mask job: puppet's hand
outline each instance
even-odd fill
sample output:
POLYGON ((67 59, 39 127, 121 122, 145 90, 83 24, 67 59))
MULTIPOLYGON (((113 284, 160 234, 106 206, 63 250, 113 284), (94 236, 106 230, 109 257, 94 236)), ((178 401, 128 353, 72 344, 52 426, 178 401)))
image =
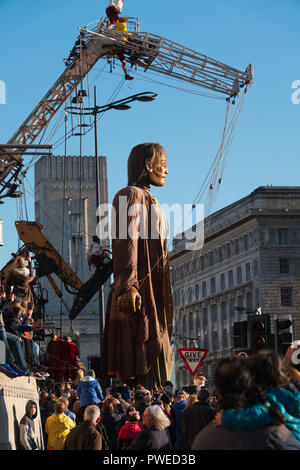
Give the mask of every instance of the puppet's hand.
POLYGON ((135 287, 130 287, 129 290, 122 294, 118 297, 117 302, 118 311, 121 312, 130 314, 131 313, 135 313, 136 311, 141 309, 142 305, 142 299, 138 291, 135 287))

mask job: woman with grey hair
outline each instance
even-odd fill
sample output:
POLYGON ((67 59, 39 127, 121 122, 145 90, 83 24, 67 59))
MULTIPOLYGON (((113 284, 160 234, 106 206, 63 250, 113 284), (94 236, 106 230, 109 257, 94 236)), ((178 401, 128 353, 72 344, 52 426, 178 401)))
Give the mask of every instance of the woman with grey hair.
POLYGON ((128 448, 127 450, 172 450, 171 441, 169 431, 170 421, 165 414, 160 406, 156 405, 147 407, 143 415, 143 429, 137 436, 133 442, 128 448))

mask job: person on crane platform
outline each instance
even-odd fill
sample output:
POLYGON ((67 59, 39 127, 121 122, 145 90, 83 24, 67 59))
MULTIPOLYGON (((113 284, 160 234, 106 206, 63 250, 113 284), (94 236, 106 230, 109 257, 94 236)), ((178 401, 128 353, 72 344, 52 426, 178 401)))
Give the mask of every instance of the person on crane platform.
POLYGON ((23 256, 18 256, 15 260, 14 266, 9 272, 5 283, 6 289, 6 295, 8 299, 13 292, 21 301, 21 306, 27 310, 29 302, 34 308, 34 299, 30 285, 30 283, 34 280, 35 276, 33 271, 31 258, 28 252, 26 257, 28 262, 28 266, 26 268, 26 261, 23 256))
MULTIPOLYGON (((115 31, 118 31, 123 33, 127 33, 121 38, 126 41, 129 39, 125 36, 129 36, 131 33, 128 32, 127 28, 127 24, 128 18, 126 17, 121 17, 123 18, 119 18, 119 20, 117 24, 116 23, 115 31)), ((124 72, 125 78, 125 80, 133 80, 134 78, 127 73, 126 59, 124 53, 120 51, 117 55, 122 65, 122 68, 124 72)))
POLYGON ((103 247, 100 242, 100 240, 97 235, 96 235, 92 237, 92 243, 88 251, 87 256, 87 260, 89 267, 94 266, 98 269, 102 264, 104 259, 107 258, 107 254, 104 252, 103 247))
POLYGON ((109 4, 107 8, 106 9, 106 14, 108 18, 109 22, 108 28, 110 29, 115 25, 116 25, 120 18, 119 19, 119 14, 122 12, 123 4, 125 0, 109 0, 109 4))

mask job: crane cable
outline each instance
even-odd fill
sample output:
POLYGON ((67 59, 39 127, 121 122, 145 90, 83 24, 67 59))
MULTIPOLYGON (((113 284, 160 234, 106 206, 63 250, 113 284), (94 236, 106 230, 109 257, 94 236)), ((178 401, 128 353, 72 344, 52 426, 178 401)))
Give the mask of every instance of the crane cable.
MULTIPOLYGON (((210 215, 216 195, 219 190, 222 180, 225 168, 225 164, 228 156, 229 149, 231 146, 234 134, 246 96, 247 88, 245 91, 240 99, 234 115, 231 120, 231 124, 227 130, 228 114, 229 109, 227 105, 227 108, 224 129, 223 136, 220 148, 222 154, 225 154, 221 167, 221 175, 217 191, 211 191, 213 195, 208 197, 209 205, 205 217, 206 218, 210 215), (224 146, 225 138, 229 132, 229 136, 224 146)), ((188 271, 186 274, 186 280, 181 289, 181 295, 179 298, 178 306, 183 305, 183 308, 179 309, 175 315, 174 322, 174 328, 179 329, 178 321, 181 325, 185 317, 188 307, 188 302, 183 302, 188 283, 193 283, 196 275, 196 268, 194 273, 191 273, 193 262, 196 256, 196 251, 194 250, 188 267, 188 271)), ((216 181, 218 173, 216 170, 220 167, 220 158, 217 158, 216 165, 211 181, 216 181)), ((207 232, 212 221, 210 218, 205 228, 207 232)), ((199 192, 194 202, 199 203, 199 192)))

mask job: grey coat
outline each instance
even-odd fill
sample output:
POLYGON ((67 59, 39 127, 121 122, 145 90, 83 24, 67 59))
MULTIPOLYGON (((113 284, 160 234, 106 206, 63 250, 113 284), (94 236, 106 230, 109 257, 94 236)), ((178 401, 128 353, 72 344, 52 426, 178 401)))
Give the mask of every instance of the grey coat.
POLYGON ((197 435, 192 445, 192 450, 300 450, 300 445, 297 440, 284 425, 271 425, 249 430, 234 430, 221 426, 216 428, 211 422, 197 435))

